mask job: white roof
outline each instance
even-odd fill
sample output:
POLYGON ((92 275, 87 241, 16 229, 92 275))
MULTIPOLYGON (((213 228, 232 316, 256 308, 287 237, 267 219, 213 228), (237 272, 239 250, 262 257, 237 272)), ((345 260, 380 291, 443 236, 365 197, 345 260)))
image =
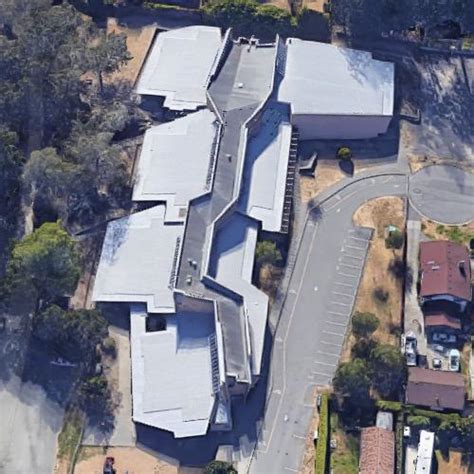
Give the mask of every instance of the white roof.
POLYGON ((172 432, 176 438, 204 435, 207 431, 215 402, 212 379, 211 348, 211 339, 215 337, 214 314, 182 312, 166 317, 166 330, 154 332, 146 332, 146 308, 142 305, 132 305, 130 327, 132 371, 133 419, 137 422, 172 432))
POLYGON ((278 100, 292 104, 292 114, 392 116, 393 112, 394 88, 394 63, 373 60, 371 53, 339 47, 328 44, 289 38, 287 42, 287 52, 285 74, 278 92, 278 100))
POLYGON ((185 225, 166 225, 164 221, 165 205, 159 205, 109 223, 105 237, 98 269, 94 285, 93 300, 105 302, 142 302, 147 304, 148 311, 169 313, 175 311, 175 305, 173 296, 174 282, 174 274, 185 225))
POLYGON ((239 205, 242 212, 262 222, 262 230, 278 233, 281 229, 285 196, 286 182, 292 130, 286 115, 276 107, 270 107, 264 112, 261 122, 261 127, 258 134, 251 139, 247 149, 243 189, 239 205))
POLYGON ((247 317, 250 331, 250 339, 252 351, 252 372, 259 375, 260 371, 268 309, 268 297, 252 284, 252 276, 255 250, 257 241, 258 225, 256 221, 239 214, 234 214, 217 232, 214 240, 211 259, 211 272, 216 281, 242 296, 244 301, 244 310, 247 317))
POLYGON ((198 107, 206 105, 206 93, 209 77, 222 41, 220 29, 216 27, 202 26, 191 26, 159 33, 149 53, 137 85, 137 93, 142 95, 165 96, 164 106, 174 110, 193 110, 198 107))
POLYGON ((215 149, 217 130, 215 115, 210 110, 202 110, 170 122, 152 127, 146 131, 138 165, 133 195, 133 201, 165 201, 171 206, 182 206, 187 207, 190 200, 204 194, 210 190, 213 167, 213 156, 215 149))
POLYGON ((420 439, 418 447, 416 463, 415 474, 425 474, 431 472, 431 466, 433 453, 434 443, 434 433, 422 430, 420 432, 420 439))

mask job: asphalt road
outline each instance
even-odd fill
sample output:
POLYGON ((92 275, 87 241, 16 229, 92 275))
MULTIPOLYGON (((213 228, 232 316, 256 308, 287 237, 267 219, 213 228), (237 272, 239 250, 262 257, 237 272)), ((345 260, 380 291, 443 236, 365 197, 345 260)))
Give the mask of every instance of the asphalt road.
POLYGON ((422 215, 442 224, 463 224, 474 219, 474 175, 455 166, 447 165, 432 165, 423 168, 410 177, 409 186, 409 195, 412 206, 422 215))
POLYGON ((364 202, 377 197, 391 195, 407 195, 407 177, 398 175, 369 178, 349 185, 312 212, 304 230, 287 296, 276 333, 270 369, 271 373, 270 394, 264 416, 261 433, 249 467, 249 473, 277 473, 298 472, 304 450, 306 437, 314 406, 313 387, 328 384, 335 372, 348 322, 351 314, 370 234, 368 230, 355 227, 352 221, 353 214, 364 202))

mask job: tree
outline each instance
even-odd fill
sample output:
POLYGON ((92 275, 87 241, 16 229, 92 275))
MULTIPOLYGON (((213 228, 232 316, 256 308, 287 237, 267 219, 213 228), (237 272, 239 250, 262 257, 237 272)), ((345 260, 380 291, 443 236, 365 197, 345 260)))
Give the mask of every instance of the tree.
POLYGON ((404 241, 404 235, 401 231, 397 230, 393 230, 395 231, 390 232, 388 236, 386 237, 385 242, 387 248, 400 249, 403 247, 404 241))
POLYGON ((375 315, 371 313, 366 313, 356 312, 352 318, 352 331, 357 337, 366 338, 373 334, 378 328, 380 323, 379 319, 375 315))
POLYGON ((355 404, 365 404, 370 397, 369 394, 370 386, 369 369, 366 363, 361 359, 354 359, 353 361, 342 363, 338 366, 333 382, 336 393, 341 397, 350 399, 355 404))
POLYGON ((352 152, 350 148, 343 146, 344 147, 340 147, 337 151, 337 158, 343 160, 347 161, 351 160, 352 156, 352 152))
POLYGON ((274 265, 281 262, 282 258, 281 254, 277 247, 275 242, 269 241, 262 241, 257 243, 255 255, 257 263, 260 265, 265 264, 269 264, 274 265))
POLYGON ((35 298, 39 298, 46 302, 52 301, 57 297, 70 295, 74 292, 79 276, 79 259, 75 247, 75 243, 58 222, 44 224, 22 240, 14 244, 7 270, 7 279, 11 289, 30 292, 35 298))
POLYGON ((372 372, 372 385, 382 397, 386 398, 397 395, 406 379, 406 367, 404 358, 400 351, 397 347, 387 344, 378 344, 371 354, 370 365, 372 372))
POLYGON ((97 75, 101 94, 104 90, 103 83, 103 74, 106 73, 110 74, 118 70, 124 64, 132 58, 127 49, 125 34, 113 34, 96 34, 96 39, 88 49, 87 56, 90 67, 97 75))
POLYGON ((208 463, 203 470, 203 474, 237 474, 237 470, 233 466, 232 464, 227 462, 214 460, 208 463))
POLYGON ((97 346, 103 342, 108 333, 107 329, 108 325, 106 320, 98 310, 83 310, 66 311, 55 305, 51 305, 35 317, 34 324, 34 334, 37 339, 45 343, 48 347, 52 347, 62 356, 69 360, 76 361, 90 365, 94 362, 96 353, 97 346))

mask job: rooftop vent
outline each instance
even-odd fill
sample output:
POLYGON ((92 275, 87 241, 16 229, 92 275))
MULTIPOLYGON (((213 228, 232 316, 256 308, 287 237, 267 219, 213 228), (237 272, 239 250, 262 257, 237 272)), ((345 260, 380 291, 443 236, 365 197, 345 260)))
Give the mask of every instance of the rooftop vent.
POLYGON ((439 270, 440 268, 440 266, 439 265, 435 265, 431 267, 431 270, 439 270))

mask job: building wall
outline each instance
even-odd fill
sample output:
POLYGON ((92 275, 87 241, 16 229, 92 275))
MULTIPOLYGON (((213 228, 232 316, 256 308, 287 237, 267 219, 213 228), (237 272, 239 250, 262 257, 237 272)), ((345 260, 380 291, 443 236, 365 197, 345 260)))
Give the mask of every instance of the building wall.
POLYGON ((292 115, 292 124, 298 129, 300 140, 321 139, 362 139, 375 137, 386 132, 391 120, 390 116, 386 117, 382 116, 336 116, 314 115, 292 115))

